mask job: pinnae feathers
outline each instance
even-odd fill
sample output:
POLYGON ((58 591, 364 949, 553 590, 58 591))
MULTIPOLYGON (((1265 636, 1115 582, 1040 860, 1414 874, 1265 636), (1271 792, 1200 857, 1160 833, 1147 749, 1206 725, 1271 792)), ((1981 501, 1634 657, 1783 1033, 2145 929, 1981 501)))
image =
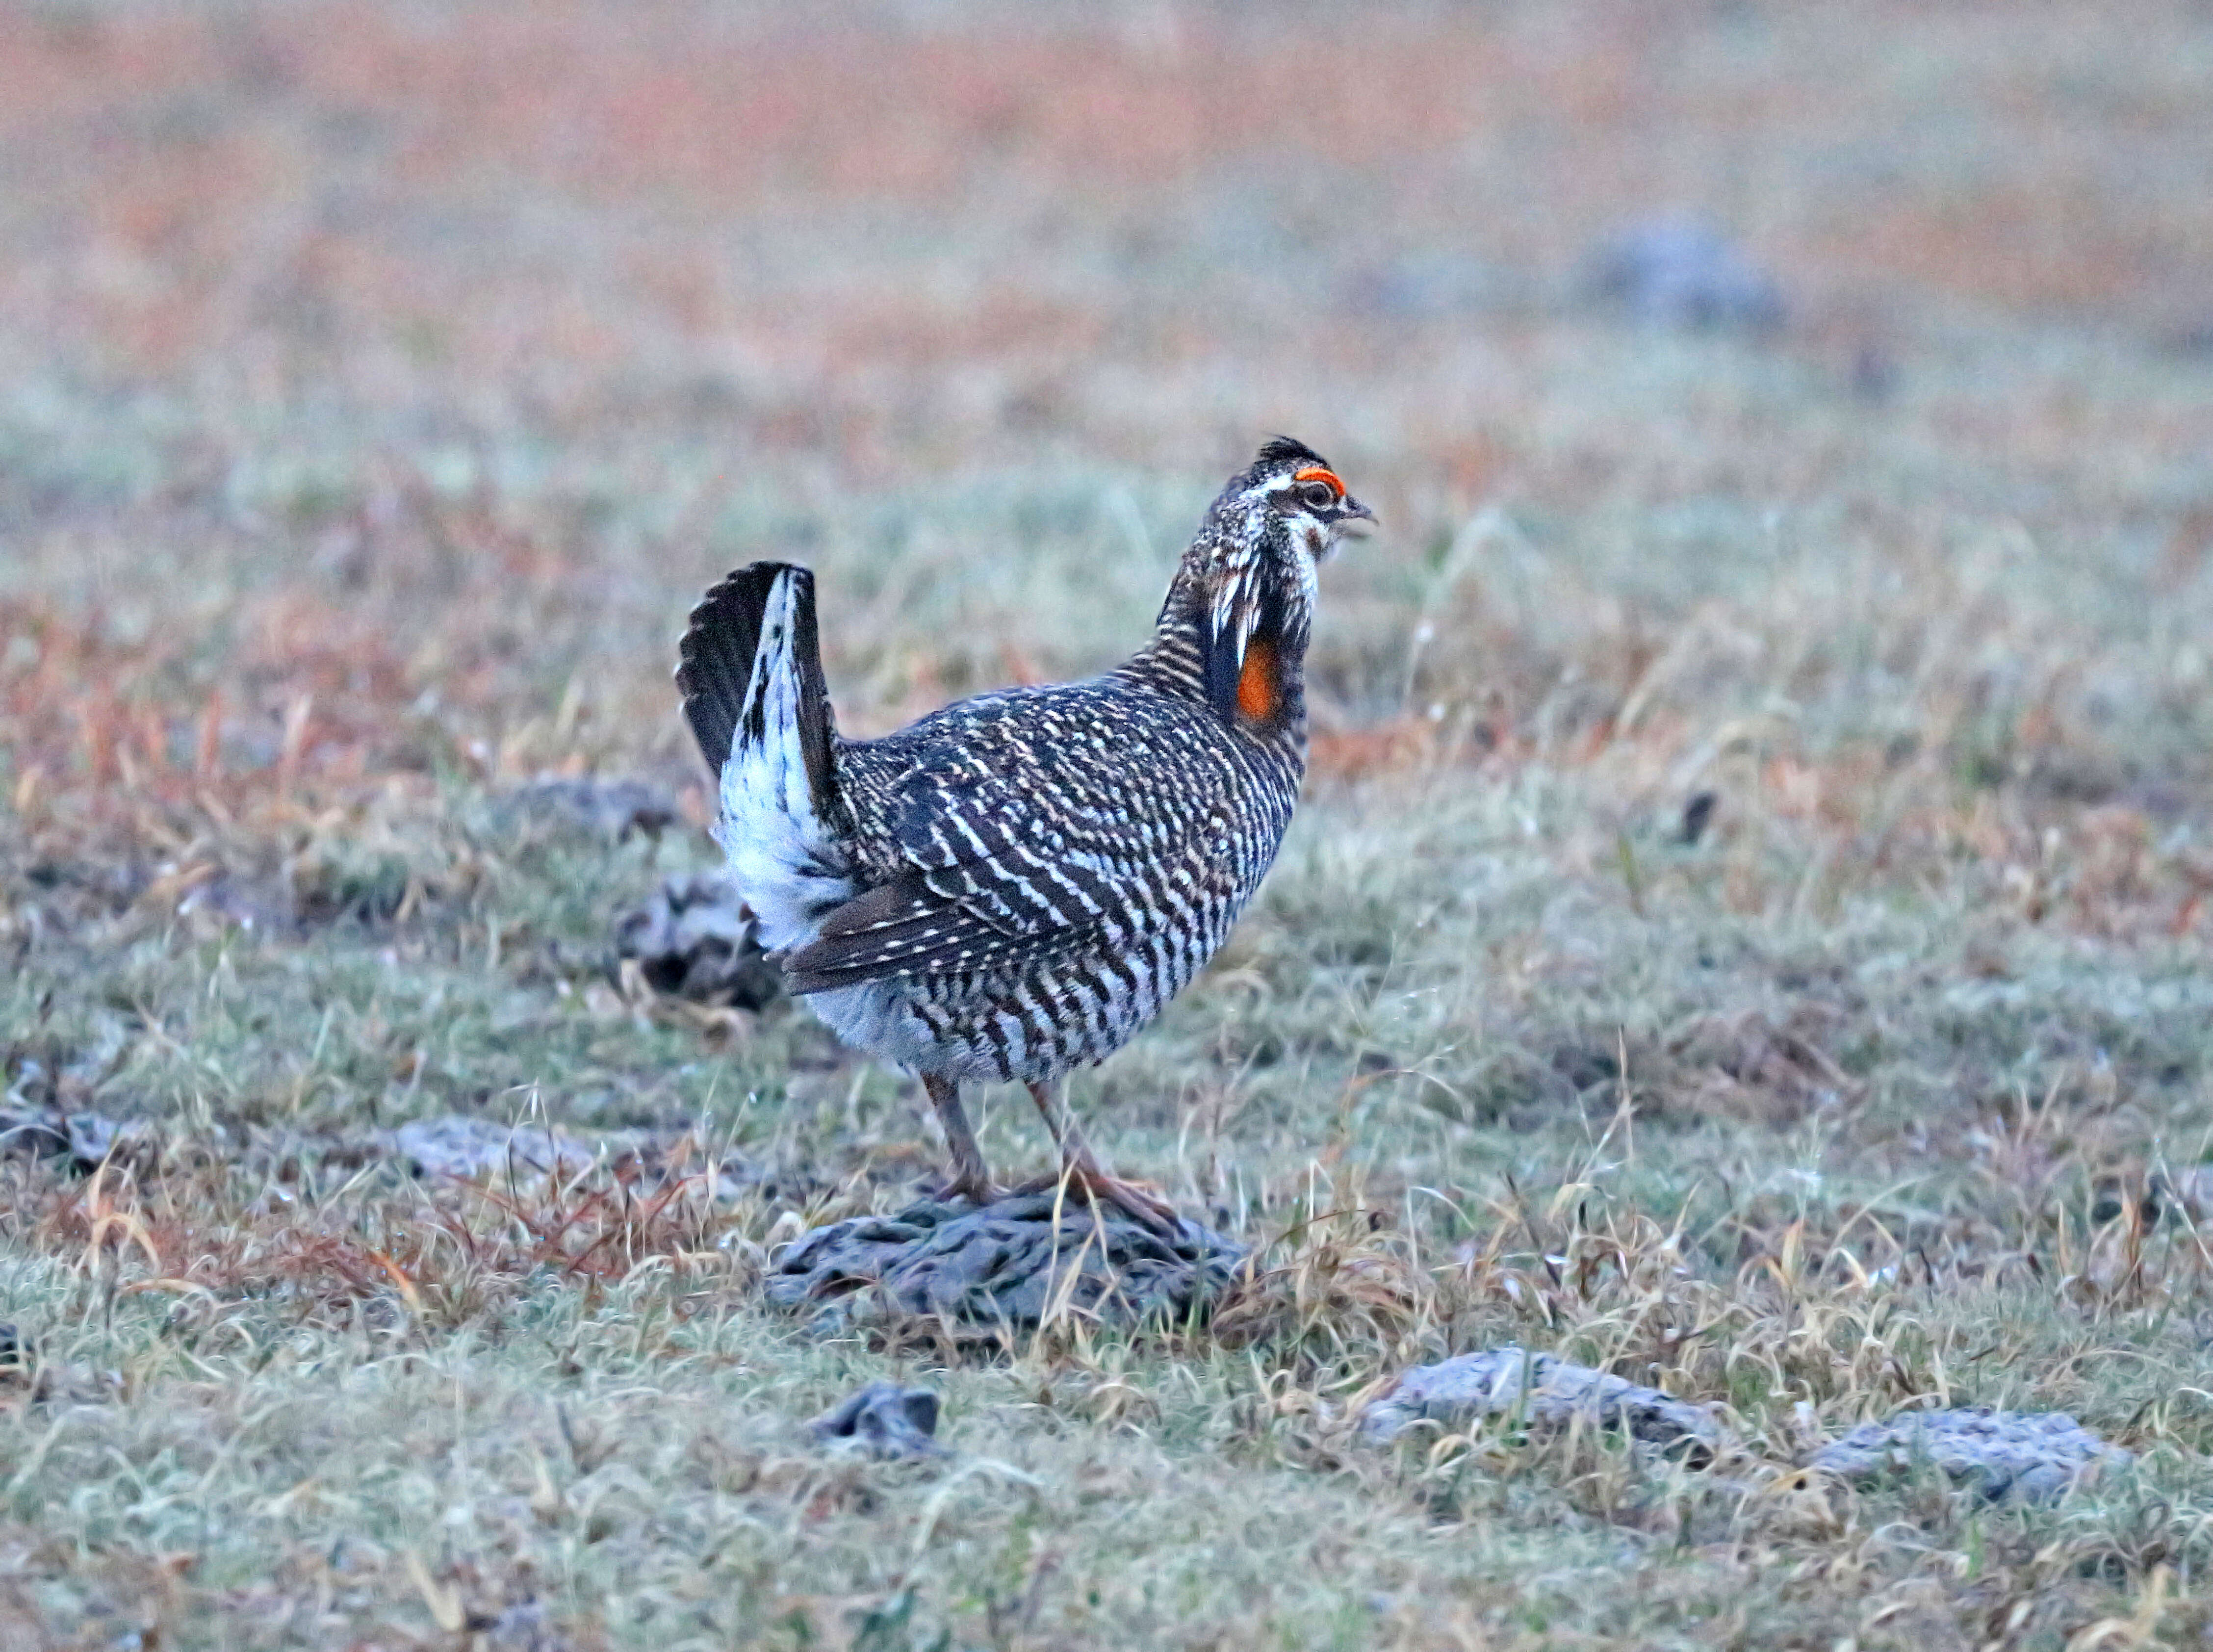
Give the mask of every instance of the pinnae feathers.
POLYGON ((1296 464, 1314 464, 1327 468, 1326 462, 1313 449, 1296 439, 1287 436, 1278 435, 1269 439, 1258 452, 1254 467, 1255 471, 1296 464))

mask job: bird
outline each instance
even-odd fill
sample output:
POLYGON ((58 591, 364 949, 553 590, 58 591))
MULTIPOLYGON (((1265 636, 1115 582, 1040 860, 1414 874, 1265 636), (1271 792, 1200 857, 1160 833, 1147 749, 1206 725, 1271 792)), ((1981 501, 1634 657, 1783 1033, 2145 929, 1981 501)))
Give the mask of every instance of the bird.
POLYGON ((1375 518, 1314 449, 1277 436, 1220 491, 1179 562, 1149 638, 1120 665, 1082 681, 1004 688, 961 699, 879 739, 839 735, 820 660, 814 575, 803 565, 765 560, 730 572, 691 612, 675 677, 684 713, 716 781, 717 837, 733 882, 789 988, 848 1045, 918 1076, 939 1119, 952 1164, 938 1198, 985 1205, 999 1197, 960 1101, 961 1087, 1000 1081, 1024 1083, 1052 1134, 1060 1161, 1057 1183, 1173 1236, 1180 1219, 1155 1192, 1105 1170, 1065 1100, 1068 1072, 1106 1059, 1153 1021, 1217 950, 1275 860, 1302 789, 1308 749, 1304 668, 1324 559, 1375 518))

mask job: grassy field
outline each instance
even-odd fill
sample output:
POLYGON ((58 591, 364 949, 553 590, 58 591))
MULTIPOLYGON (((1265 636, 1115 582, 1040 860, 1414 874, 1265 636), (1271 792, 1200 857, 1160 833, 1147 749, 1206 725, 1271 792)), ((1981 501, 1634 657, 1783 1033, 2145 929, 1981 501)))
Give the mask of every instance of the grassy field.
MULTIPOLYGON (((0 1311, 22 1346, 0 1381, 0 1645, 1004 1648, 2103 1648, 2198 1644, 2213 1628, 2213 27, 2201 6, 831 7, 802 27, 766 6, 60 3, 0 5, 0 1076, 13 1106, 99 1111, 133 1128, 98 1172, 0 1158, 0 1311), (758 1297, 771 1247, 815 1222, 905 1199, 939 1151, 919 1088, 845 1054, 791 1005, 714 1015, 625 987, 610 929, 667 874, 711 864, 703 788, 668 682, 684 611, 724 568, 768 553, 814 564, 842 725, 872 733, 977 687, 1094 670, 1136 643, 1205 499, 1275 430, 1322 449, 1385 526, 1325 571, 1314 777, 1279 867, 1220 960, 1149 1035, 1074 1089, 1103 1153, 1259 1248, 1262 1267, 1206 1327, 1130 1338, 1060 1322, 991 1357, 807 1337, 758 1297), (1354 1443, 1359 1403, 1405 1364, 1511 1340, 1722 1405, 1740 1444, 1718 1470, 1655 1469, 1610 1442, 1490 1429, 1376 1452, 1354 1443), (1932 1478, 1858 1492, 1794 1471, 1820 1439, 1917 1403, 2067 1409, 2138 1460, 2051 1508, 1984 1507, 1932 1478), (1594 300, 1588 253, 1623 226, 1673 211, 1722 225, 1784 296, 1779 325, 1680 329, 1594 300), (451 1113, 558 1123, 608 1162, 569 1190, 411 1178, 377 1132, 451 1113), (799 1424, 880 1375, 936 1387, 950 1459, 887 1466, 826 1454, 799 1424), (527 801, 545 777, 644 778, 680 798, 680 825, 619 837, 527 801), (738 1198, 635 1169, 730 1155, 738 1198)), ((985 1097, 981 1133, 995 1167, 1043 1169, 1045 1140, 1019 1091, 985 1097)))

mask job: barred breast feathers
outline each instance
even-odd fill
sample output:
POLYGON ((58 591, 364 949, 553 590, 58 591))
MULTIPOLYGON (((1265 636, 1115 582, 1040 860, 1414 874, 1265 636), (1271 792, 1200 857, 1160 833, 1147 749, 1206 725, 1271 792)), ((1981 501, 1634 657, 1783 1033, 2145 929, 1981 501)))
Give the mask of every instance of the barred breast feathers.
POLYGON ((861 820, 857 851, 884 876, 823 921, 817 938, 784 960, 792 991, 803 994, 886 978, 985 972, 1135 944, 1146 931, 1198 918, 1178 881, 1193 860, 1221 865, 1243 859, 1231 843, 1265 785, 1265 765, 1231 748, 1223 731, 1197 709, 1113 677, 991 696, 960 704, 883 741, 845 747, 839 755, 861 820))

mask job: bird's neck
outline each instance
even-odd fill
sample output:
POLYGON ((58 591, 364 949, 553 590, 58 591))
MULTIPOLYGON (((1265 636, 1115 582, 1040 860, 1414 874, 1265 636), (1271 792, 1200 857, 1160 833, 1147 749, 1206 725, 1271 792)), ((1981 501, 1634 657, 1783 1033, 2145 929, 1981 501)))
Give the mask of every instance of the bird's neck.
POLYGON ((1121 674, 1171 695, 1207 707, 1231 728, 1257 739, 1302 744, 1307 728, 1302 666, 1308 631, 1294 594, 1283 593, 1258 603, 1256 622, 1240 656, 1230 636, 1217 637, 1213 627, 1215 581, 1206 565, 1188 558, 1170 587, 1150 639, 1121 669, 1121 674))

